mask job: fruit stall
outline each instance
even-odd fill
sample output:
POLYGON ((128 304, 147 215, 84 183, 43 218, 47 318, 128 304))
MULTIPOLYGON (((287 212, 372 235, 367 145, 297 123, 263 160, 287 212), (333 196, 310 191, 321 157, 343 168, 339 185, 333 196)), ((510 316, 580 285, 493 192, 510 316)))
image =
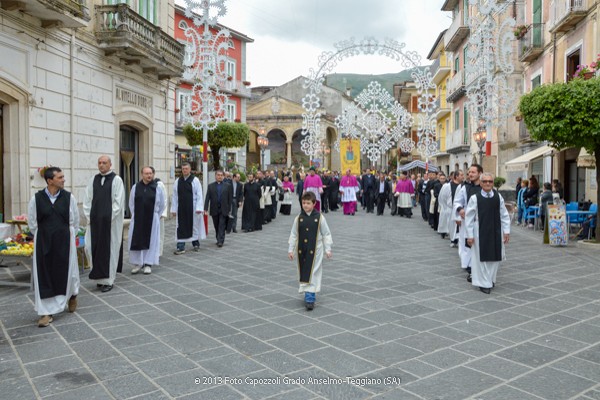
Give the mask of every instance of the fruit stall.
MULTIPOLYGON (((20 266, 26 268, 30 274, 32 266, 32 258, 34 250, 34 238, 28 227, 26 214, 20 216, 16 216, 11 220, 7 220, 5 224, 0 224, 0 267, 4 267, 8 269, 8 275, 13 275, 10 270, 11 267, 20 266)), ((84 241, 85 231, 82 227, 77 233, 76 240, 78 263, 81 269, 85 268, 87 263, 84 250, 84 241)), ((12 281, 0 280, 0 286, 6 286, 29 287, 31 283, 19 282, 13 279, 12 281)))

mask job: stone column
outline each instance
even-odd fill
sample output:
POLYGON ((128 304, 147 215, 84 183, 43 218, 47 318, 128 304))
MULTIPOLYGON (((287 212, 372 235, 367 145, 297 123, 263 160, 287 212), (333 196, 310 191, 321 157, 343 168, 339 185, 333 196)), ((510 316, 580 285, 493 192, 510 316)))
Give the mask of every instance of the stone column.
POLYGON ((292 141, 286 141, 286 152, 287 168, 289 168, 291 167, 292 159, 292 141))

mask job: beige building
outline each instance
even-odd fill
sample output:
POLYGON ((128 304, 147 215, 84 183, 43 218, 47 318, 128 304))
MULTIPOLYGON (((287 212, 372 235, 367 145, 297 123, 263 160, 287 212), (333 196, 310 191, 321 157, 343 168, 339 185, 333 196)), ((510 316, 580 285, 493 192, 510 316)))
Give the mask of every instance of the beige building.
MULTIPOLYGON (((300 76, 278 87, 271 87, 253 88, 254 97, 247 108, 247 122, 251 131, 246 158, 248 167, 260 165, 264 168, 305 167, 309 166, 309 157, 301 150, 303 113, 302 100, 306 93, 303 85, 306 78, 300 76), (256 140, 259 134, 265 134, 269 140, 269 145, 265 150, 265 158, 263 164, 261 150, 256 140)), ((341 170, 340 155, 334 145, 339 133, 334 121, 352 101, 352 98, 336 89, 323 85, 320 95, 321 109, 321 133, 322 141, 315 160, 320 167, 337 171, 341 170)))
POLYGON ((83 199, 84 187, 97 171, 96 157, 105 153, 112 157, 114 170, 123 177, 128 187, 140 179, 140 169, 145 165, 153 165, 168 188, 172 180, 174 153, 174 116, 175 82, 182 73, 184 46, 173 39, 174 1, 140 0, 130 4, 113 1, 69 1, 30 0, 26 1, 2 1, 0 12, 0 142, 3 148, 0 171, 2 182, 0 212, 7 216, 23 213, 32 194, 46 185, 37 170, 44 165, 60 166, 66 173, 66 189, 73 192, 80 203, 83 199))
MULTIPOLYGON (((572 79, 579 65, 588 65, 598 60, 600 33, 598 25, 598 12, 600 8, 600 2, 596 0, 524 0, 517 8, 517 23, 524 28, 524 33, 518 40, 518 49, 519 59, 523 64, 523 91, 528 92, 537 86, 546 83, 565 82, 572 79)), ((594 164, 581 148, 555 150, 544 146, 532 152, 528 146, 531 140, 523 122, 521 120, 519 132, 523 153, 520 158, 520 162, 511 162, 507 168, 517 170, 519 175, 526 176, 536 175, 546 181, 555 178, 561 181, 565 189, 565 199, 570 202, 596 198, 596 186, 594 164)))

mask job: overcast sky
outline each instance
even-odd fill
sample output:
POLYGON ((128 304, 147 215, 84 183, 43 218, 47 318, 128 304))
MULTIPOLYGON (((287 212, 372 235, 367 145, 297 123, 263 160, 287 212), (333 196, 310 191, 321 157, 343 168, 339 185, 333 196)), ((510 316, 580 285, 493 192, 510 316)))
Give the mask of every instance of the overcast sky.
MULTIPOLYGON (((226 0, 227 14, 219 22, 254 39, 253 43, 247 44, 247 70, 246 79, 252 82, 252 86, 280 85, 300 75, 307 76, 310 68, 316 67, 320 53, 334 50, 334 43, 354 37, 359 41, 370 35, 381 41, 388 37, 406 44, 405 50, 419 52, 424 64, 431 64, 426 58, 440 32, 449 27, 452 21, 449 13, 440 10, 444 0, 230 0, 226 0)), ((382 56, 357 56, 340 63, 334 72, 345 73, 377 74, 402 71, 401 63, 382 56)))

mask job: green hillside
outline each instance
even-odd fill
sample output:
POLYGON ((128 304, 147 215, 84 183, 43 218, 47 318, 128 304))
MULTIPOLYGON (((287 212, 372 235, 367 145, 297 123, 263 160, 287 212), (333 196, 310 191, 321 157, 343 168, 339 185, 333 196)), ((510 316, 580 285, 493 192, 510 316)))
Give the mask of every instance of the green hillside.
POLYGON ((351 87, 351 96, 354 97, 360 93, 372 81, 378 81, 391 95, 393 92, 393 85, 399 83, 406 81, 411 80, 411 70, 407 70, 396 73, 392 73, 376 75, 372 75, 345 73, 335 73, 326 76, 326 85, 344 92, 346 88, 351 87))

